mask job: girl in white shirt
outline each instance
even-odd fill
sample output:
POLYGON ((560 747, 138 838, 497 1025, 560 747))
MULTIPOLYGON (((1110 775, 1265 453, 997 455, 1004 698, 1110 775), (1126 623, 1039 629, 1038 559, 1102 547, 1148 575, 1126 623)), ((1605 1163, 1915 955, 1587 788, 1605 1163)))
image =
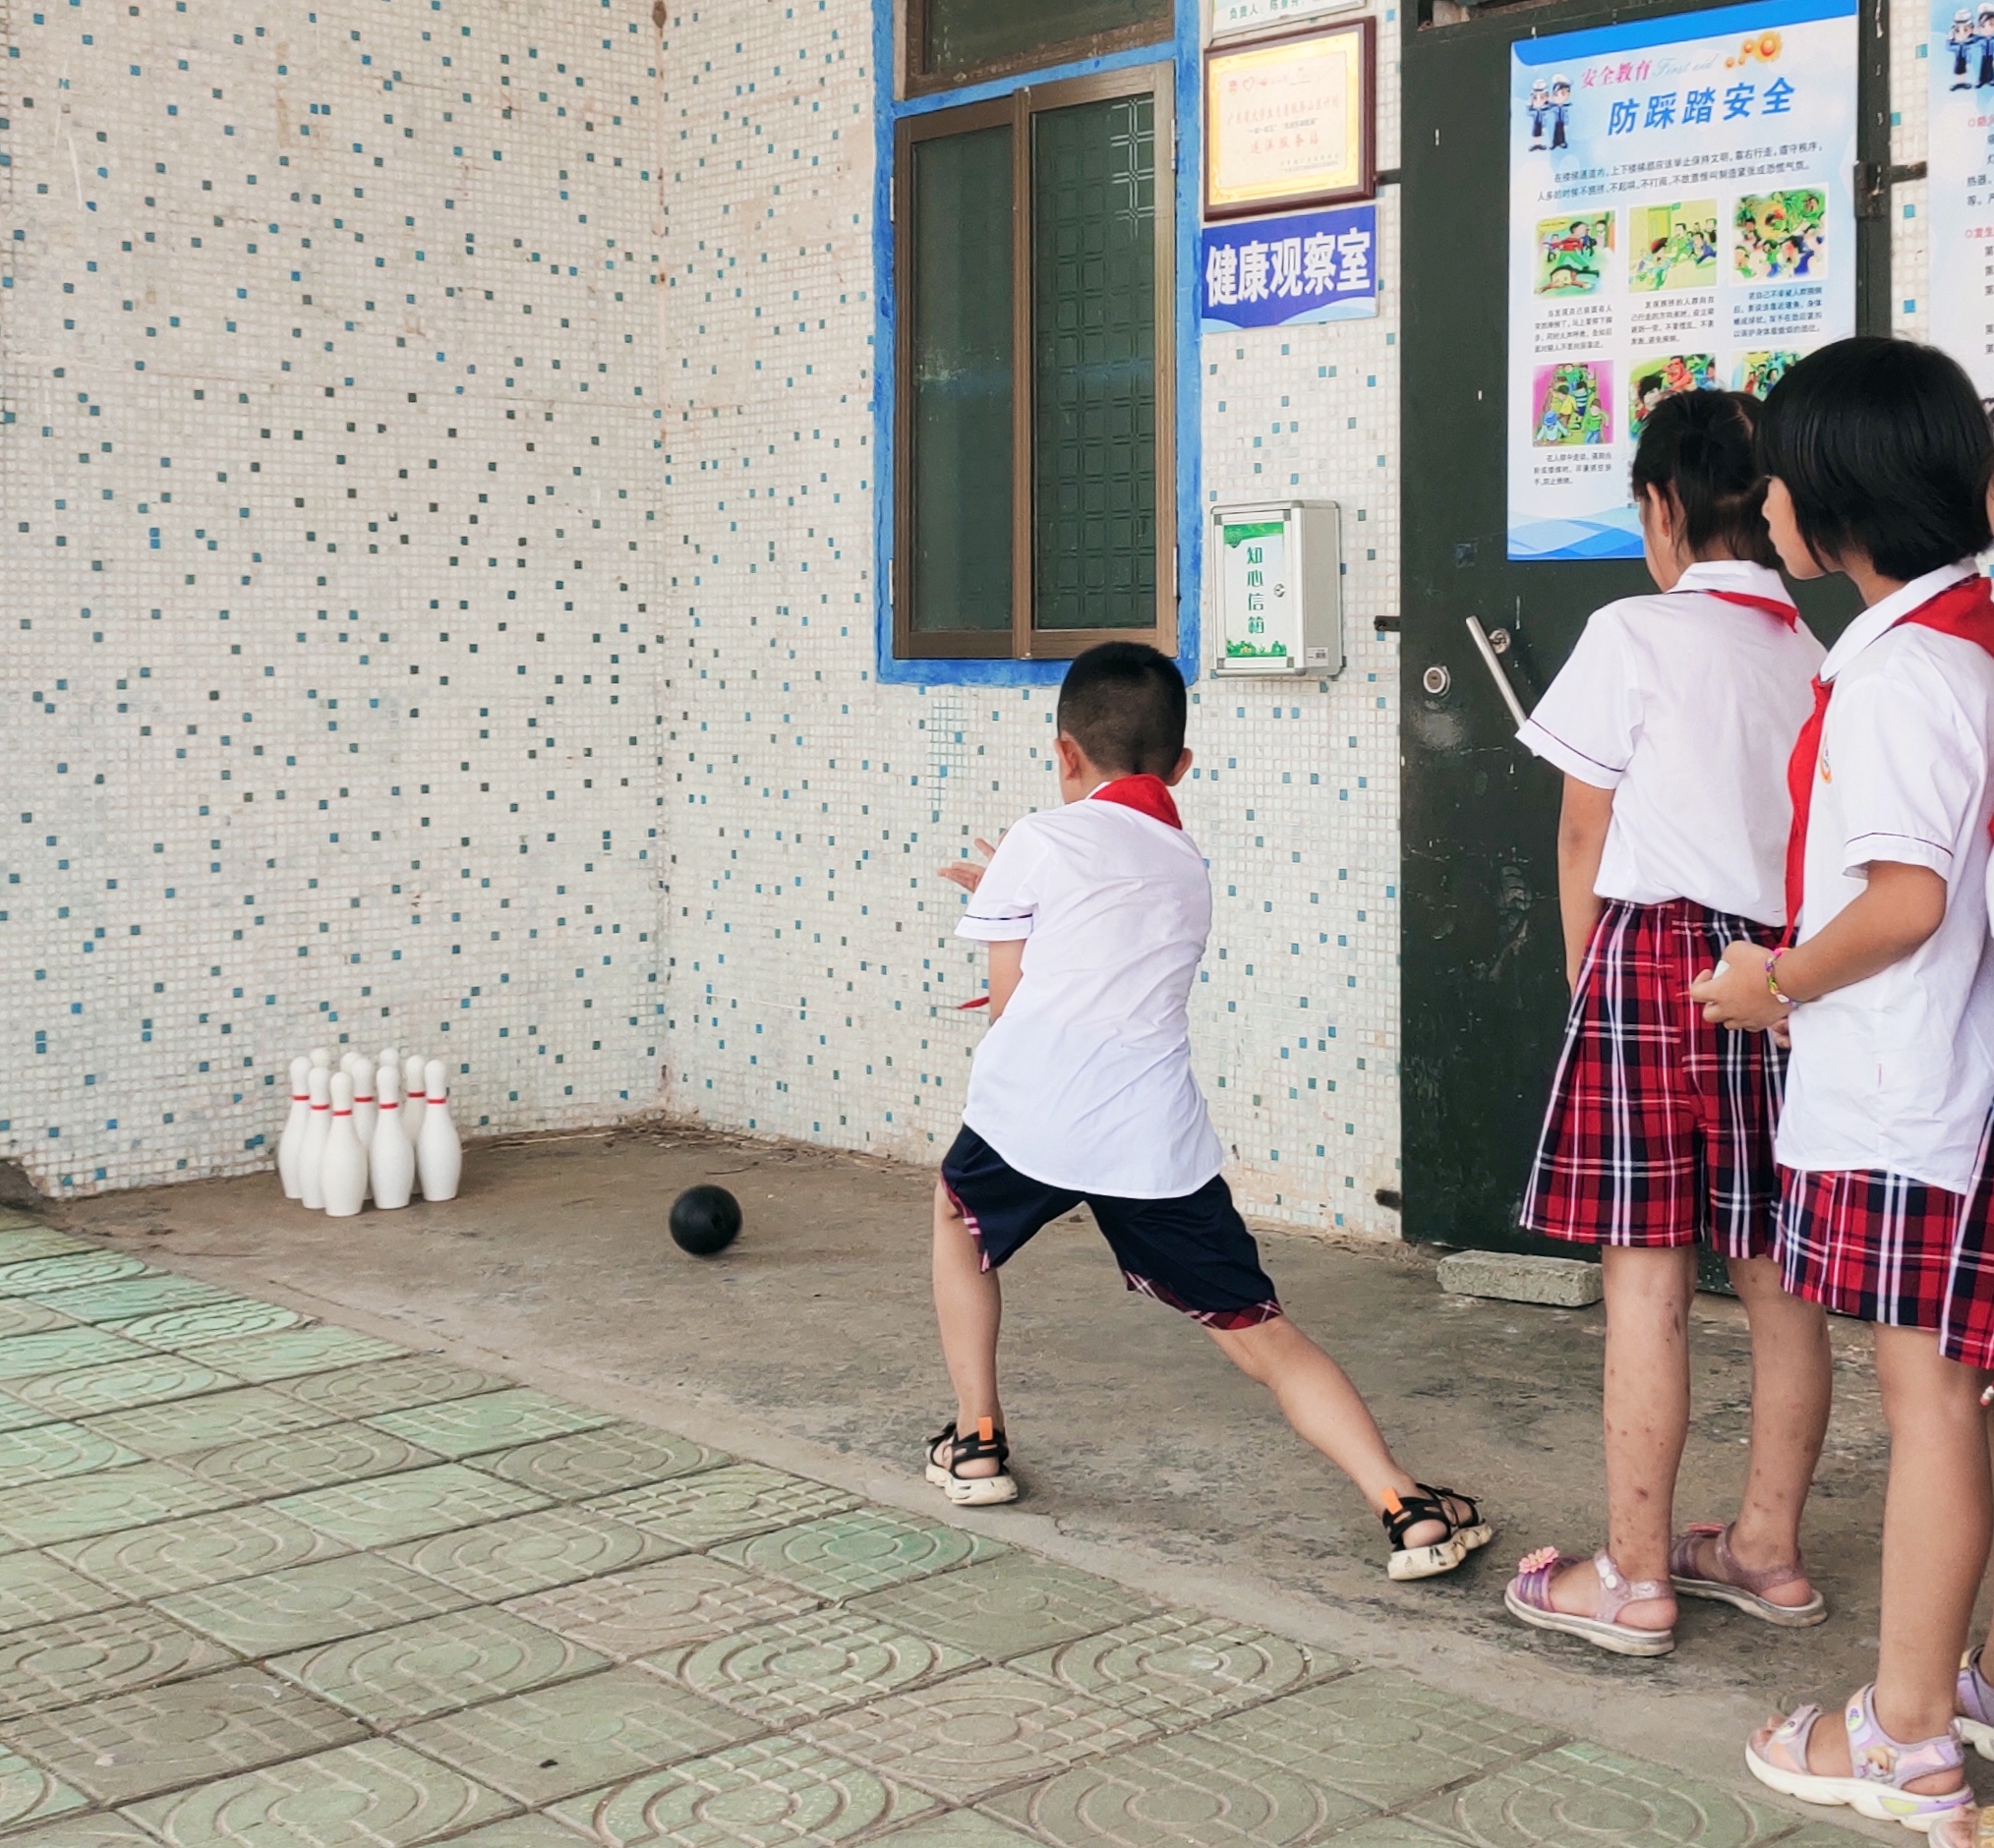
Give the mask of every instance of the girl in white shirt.
POLYGON ((1588 1560, 1545 1548, 1527 1556, 1505 1601, 1519 1620, 1633 1656, 1672 1650, 1677 1592, 1719 1599, 1782 1627, 1819 1623, 1826 1612, 1801 1564, 1797 1530, 1828 1419, 1830 1363, 1823 1311, 1785 1294, 1771 1253, 1779 1191, 1772 1150, 1785 1060, 1767 1036, 1707 1023, 1688 990, 1735 939, 1772 948, 1786 923, 1782 872, 1788 833, 1783 775, 1822 654, 1773 567, 1753 448, 1756 401, 1739 393, 1688 390, 1663 399, 1648 416, 1632 470, 1647 563, 1658 592, 1602 607, 1518 737, 1565 775, 1558 843, 1560 902, 1572 1002, 1545 1126, 1520 1216, 1530 1231, 1601 1249, 1608 1317, 1605 1380, 1608 1543, 1588 1560), (1700 1243, 1722 1252, 1750 1318, 1755 1395, 1748 1487, 1733 1524, 1696 1524, 1671 1540, 1671 1504, 1691 1408, 1687 1325, 1700 1243))

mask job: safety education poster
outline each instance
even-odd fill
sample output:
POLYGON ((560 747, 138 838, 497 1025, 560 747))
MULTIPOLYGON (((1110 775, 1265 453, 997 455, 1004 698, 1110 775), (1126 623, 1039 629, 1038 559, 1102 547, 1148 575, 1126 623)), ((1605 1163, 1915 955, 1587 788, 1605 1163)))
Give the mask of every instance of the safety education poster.
POLYGON ((1963 7, 1950 0, 1931 0, 1929 61, 1928 213, 1930 245, 1929 308, 1931 339, 1965 366, 1981 395, 1994 397, 1994 0, 1970 0, 1963 7))
POLYGON ((1628 484, 1633 449, 1651 406, 1672 390, 1729 387, 1763 393, 1799 355, 1854 331, 1853 170, 1856 157, 1856 14, 1853 0, 1774 0, 1516 42, 1511 51, 1508 462, 1508 556, 1521 560, 1639 558, 1642 541, 1628 484))

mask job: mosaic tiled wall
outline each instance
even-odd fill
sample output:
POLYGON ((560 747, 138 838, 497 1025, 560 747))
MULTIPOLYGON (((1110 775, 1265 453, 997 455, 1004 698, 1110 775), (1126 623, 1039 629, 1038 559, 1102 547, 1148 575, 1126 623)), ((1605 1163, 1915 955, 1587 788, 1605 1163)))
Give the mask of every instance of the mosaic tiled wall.
POLYGON ((53 1192, 266 1164, 283 1117, 287 1059, 314 1043, 415 1047, 445 1060, 468 1127, 601 1120, 657 1101, 663 591, 657 29, 631 1, 379 0, 224 7, 215 0, 27 0, 6 10, 0 162, 8 239, 0 248, 0 567, 6 585, 0 721, 8 751, 0 963, 5 1028, 0 1148, 53 1192))
MULTIPOLYGON (((674 1107, 714 1123, 936 1161, 955 1130, 978 1018, 955 1011, 977 990, 983 958, 951 935, 959 901, 933 870, 1025 810, 1057 799, 1048 763, 1053 696, 1048 688, 879 685, 874 676, 872 402, 879 328, 873 269, 872 17, 863 0, 674 12, 665 30, 667 380, 664 518, 667 544, 668 1090, 674 1107)), ((1205 490, 1212 500, 1293 493, 1343 501, 1351 664, 1335 683, 1198 685, 1185 820, 1211 859, 1217 919, 1193 1017, 1199 1065, 1242 1194, 1258 1211, 1298 1224, 1395 1233, 1396 1217, 1375 1195, 1397 1186, 1396 646, 1371 626, 1397 604, 1396 195, 1381 202, 1385 290, 1380 319, 1204 340, 1202 358, 1205 490)), ((1396 165, 1396 15, 1382 14, 1380 165, 1396 165)))

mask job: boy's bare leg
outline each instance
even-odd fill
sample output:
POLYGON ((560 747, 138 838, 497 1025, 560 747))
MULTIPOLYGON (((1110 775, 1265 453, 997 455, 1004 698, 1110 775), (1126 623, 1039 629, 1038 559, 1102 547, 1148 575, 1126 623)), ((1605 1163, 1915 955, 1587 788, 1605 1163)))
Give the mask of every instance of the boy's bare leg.
MULTIPOLYGON (((1003 1417, 997 1390, 996 1357, 1001 1318, 1001 1292, 996 1272, 982 1270, 979 1246, 944 1185, 937 1182, 934 1193, 932 1279, 934 1300, 946 1364, 958 1399, 957 1430, 971 1433, 980 1418, 987 1417, 1001 1430, 1003 1417)), ((964 1477, 988 1476, 998 1472, 995 1457, 967 1461, 959 1473, 964 1477)))

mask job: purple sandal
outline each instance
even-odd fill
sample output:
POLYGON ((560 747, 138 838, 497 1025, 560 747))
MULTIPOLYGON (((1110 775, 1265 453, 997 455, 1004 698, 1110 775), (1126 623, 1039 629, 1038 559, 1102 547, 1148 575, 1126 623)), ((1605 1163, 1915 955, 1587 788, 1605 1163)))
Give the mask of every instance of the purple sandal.
POLYGON ((1950 1732, 1910 1744, 1891 1739, 1875 1719, 1872 1683, 1851 1696, 1843 1710, 1853 1775, 1833 1776, 1810 1771, 1807 1762, 1807 1744, 1822 1711, 1816 1704, 1805 1704, 1746 1744, 1746 1765, 1756 1779, 1780 1793, 1816 1806, 1847 1805, 1870 1819, 1900 1822, 1916 1831, 1928 1831, 1939 1818, 1973 1805, 1973 1793, 1964 1782, 1958 1790, 1935 1795, 1912 1793, 1904 1787, 1917 1779, 1964 1766, 1959 1740, 1950 1732))
POLYGON ((1714 1523, 1694 1523, 1677 1535, 1671 1545, 1670 1567, 1672 1586, 1678 1594, 1726 1602, 1746 1613, 1780 1627, 1808 1627, 1826 1620, 1826 1600, 1817 1590, 1804 1605, 1784 1605, 1765 1597, 1764 1592, 1805 1579, 1803 1560, 1762 1569, 1749 1568, 1737 1561, 1730 1545, 1730 1527, 1714 1523), (1706 1577, 1697 1570, 1696 1553, 1700 1541, 1714 1537, 1715 1577, 1706 1577))
POLYGON ((1602 1547, 1592 1558, 1600 1585, 1595 1614, 1589 1617, 1556 1610, 1551 1602, 1551 1581, 1561 1567, 1578 1562, 1547 1546, 1525 1555, 1505 1591, 1505 1607, 1521 1622, 1542 1630, 1574 1636, 1613 1652, 1633 1656, 1660 1656, 1674 1648, 1674 1631, 1644 1629, 1616 1621, 1621 1610, 1632 1602, 1672 1597, 1669 1583, 1661 1581, 1628 1581, 1607 1551, 1602 1547))
MULTIPOLYGON (((1958 1678, 1956 1730, 1962 1739, 1985 1759, 1994 1759, 1994 1686, 1980 1673, 1981 1649, 1977 1647, 1964 1657, 1958 1678)), ((1990 1823, 1994 1823, 1994 1810, 1990 1810, 1990 1823)))

